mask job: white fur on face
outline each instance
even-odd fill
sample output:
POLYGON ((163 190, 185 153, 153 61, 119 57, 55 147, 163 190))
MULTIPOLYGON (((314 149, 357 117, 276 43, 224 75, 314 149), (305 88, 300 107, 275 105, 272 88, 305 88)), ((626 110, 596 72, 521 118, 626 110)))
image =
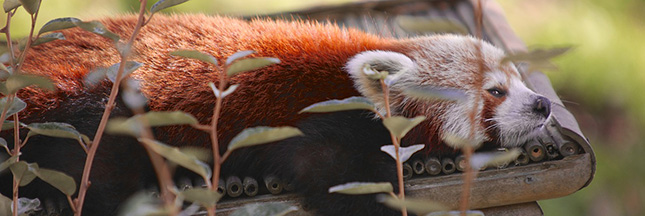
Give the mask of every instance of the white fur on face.
POLYGON ((484 85, 484 89, 489 89, 495 87, 503 87, 506 91, 505 100, 494 110, 494 117, 485 121, 492 121, 493 125, 490 127, 495 127, 498 131, 498 136, 501 146, 506 147, 512 147, 519 146, 536 137, 540 130, 544 125, 547 118, 538 114, 533 111, 535 102, 539 95, 526 87, 520 78, 518 73, 509 74, 499 71, 495 71, 487 74, 486 81, 484 85))

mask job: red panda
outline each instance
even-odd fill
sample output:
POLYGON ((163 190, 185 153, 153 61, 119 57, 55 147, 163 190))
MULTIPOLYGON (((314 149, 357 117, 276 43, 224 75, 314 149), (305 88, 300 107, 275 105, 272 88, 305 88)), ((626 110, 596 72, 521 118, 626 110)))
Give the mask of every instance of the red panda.
MULTIPOLYGON (((195 49, 212 55, 221 60, 240 50, 255 50, 254 56, 278 57, 282 63, 234 76, 230 83, 239 85, 238 89, 224 100, 220 124, 220 143, 227 143, 243 129, 254 126, 297 126, 306 136, 292 138, 272 144, 243 149, 232 154, 223 167, 222 176, 233 175, 261 177, 269 173, 294 183, 296 191, 304 196, 303 205, 322 215, 364 214, 369 215, 398 214, 377 203, 372 195, 354 196, 327 193, 329 187, 353 181, 388 181, 395 184, 394 160, 380 150, 380 146, 390 144, 389 134, 377 118, 365 111, 349 111, 325 114, 297 114, 301 109, 318 102, 361 95, 373 101, 380 111, 385 106, 380 85, 363 74, 364 66, 389 71, 396 80, 391 86, 392 113, 409 117, 423 115, 428 118, 404 139, 404 145, 424 143, 429 154, 449 154, 455 150, 444 144, 445 134, 468 135, 471 130, 476 141, 509 147, 518 146, 532 138, 550 115, 548 99, 533 92, 524 85, 516 68, 510 63, 501 64, 504 52, 483 41, 480 56, 475 49, 480 40, 465 36, 443 35, 401 39, 385 38, 333 25, 302 21, 294 22, 262 20, 245 21, 231 18, 200 15, 159 15, 143 28, 136 40, 131 59, 144 64, 130 76, 140 82, 141 91, 149 99, 148 110, 180 110, 193 114, 201 123, 208 124, 211 118, 216 98, 206 83, 218 80, 222 73, 220 68, 197 61, 171 56, 170 52, 179 49, 195 49), (426 85, 464 90, 467 99, 466 103, 421 101, 402 94, 404 88, 426 85), (475 109, 474 124, 469 120, 470 111, 475 109), (480 73, 480 57, 484 73, 480 73)), ((111 41, 79 29, 62 30, 66 39, 39 45, 28 52, 23 71, 48 77, 56 84, 58 91, 54 93, 28 88, 17 94, 29 104, 22 114, 24 122, 62 121, 72 124, 81 132, 93 136, 112 83, 106 81, 97 86, 85 86, 82 78, 94 68, 109 66, 120 61, 111 41)), ((146 156, 134 139, 108 135, 103 140, 92 173, 90 190, 84 210, 85 215, 113 215, 121 202, 129 195, 154 180, 146 156)), ((79 181, 85 154, 73 141, 44 137, 33 137, 23 150, 23 160, 68 173, 79 181)), ((157 128, 156 133, 159 140, 177 146, 197 145, 207 147, 210 143, 207 134, 189 127, 157 128)), ((46 184, 35 182, 21 189, 22 196, 44 198, 45 212, 68 211, 65 198, 46 184)), ((108 29, 123 37, 129 37, 136 21, 134 15, 100 20, 108 29)), ((132 114, 119 102, 112 116, 127 116, 132 114)), ((10 191, 10 177, 3 175, 1 187, 3 195, 10 191)))

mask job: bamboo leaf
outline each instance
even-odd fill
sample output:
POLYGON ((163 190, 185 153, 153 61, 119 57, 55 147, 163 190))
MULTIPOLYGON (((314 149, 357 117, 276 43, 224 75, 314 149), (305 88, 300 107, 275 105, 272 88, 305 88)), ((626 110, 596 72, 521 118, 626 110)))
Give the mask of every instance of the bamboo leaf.
POLYGON ((60 18, 54 19, 48 22, 39 30, 38 35, 40 35, 47 32, 55 31, 76 27, 76 23, 82 22, 81 20, 76 18, 70 17, 63 17, 65 18, 60 18))
POLYGON ((10 11, 19 7, 23 5, 22 4, 19 0, 6 0, 3 2, 3 6, 5 13, 11 12, 10 11))
POLYGON ((280 63, 281 61, 280 60, 276 58, 261 57, 259 58, 251 58, 243 59, 236 61, 229 66, 227 70, 227 76, 231 77, 239 73, 245 72, 257 69, 274 64, 280 63))
POLYGON ((341 185, 337 185, 329 188, 329 193, 338 193, 354 195, 366 194, 383 193, 389 193, 393 192, 393 186, 388 182, 381 182, 377 183, 369 182, 352 182, 344 184, 341 185))
MULTIPOLYGON (((412 155, 418 151, 423 149, 426 146, 423 144, 417 144, 412 146, 404 147, 400 147, 399 152, 400 159, 402 163, 407 161, 412 155)), ((381 151, 385 152, 389 155, 394 159, 396 160, 395 146, 393 145, 386 145, 381 147, 381 151)))
POLYGON ((254 203, 248 204, 236 210, 228 216, 282 216, 294 211, 298 211, 298 208, 284 203, 276 202, 270 202, 266 203, 254 203))
POLYGON ((170 53, 171 55, 184 57, 198 60, 209 63, 214 65, 218 65, 217 60, 216 58, 209 54, 205 53, 195 50, 177 50, 170 53))
POLYGON ((164 9, 178 5, 188 1, 189 0, 158 0, 150 9, 150 13, 152 14, 164 9))
POLYGON ((269 127, 261 126, 259 127, 247 128, 233 138, 228 146, 228 151, 232 151, 239 148, 268 143, 292 137, 297 136, 301 136, 305 135, 298 129, 293 127, 286 126, 282 127, 269 127))
POLYGON ((235 53, 227 58, 226 63, 228 65, 229 65, 234 61, 238 59, 243 58, 247 56, 255 53, 255 51, 251 50, 248 50, 244 51, 240 51, 235 53))
POLYGON ((55 87, 51 80, 45 77, 41 76, 34 75, 28 74, 17 74, 15 73, 7 78, 5 85, 8 93, 14 93, 23 88, 29 86, 34 85, 42 89, 53 91, 55 87))
POLYGON ((423 200, 410 198, 406 198, 405 200, 401 200, 390 196, 378 196, 377 199, 380 202, 391 208, 399 210, 405 206, 407 210, 415 214, 420 215, 425 215, 431 212, 445 211, 449 209, 443 205, 437 202, 427 200, 423 200))
POLYGON ((211 190, 207 188, 190 188, 188 189, 180 192, 180 193, 187 201, 197 203, 204 207, 208 207, 213 206, 220 200, 223 195, 218 193, 216 190, 211 190))
POLYGON ((39 169, 38 165, 34 163, 29 163, 29 164, 23 161, 19 161, 10 165, 10 169, 13 174, 16 178, 20 179, 20 183, 19 184, 20 186, 24 186, 28 184, 34 179, 37 177, 35 173, 33 173, 39 169))
MULTIPOLYGON (((25 102, 20 99, 16 97, 15 96, 11 104, 10 104, 6 112, 6 117, 8 117, 25 109, 27 105, 25 102)), ((0 111, 4 111, 8 98, 9 97, 5 97, 0 99, 0 111)), ((4 124, 3 122, 3 130, 5 130, 6 129, 4 125, 9 122, 5 122, 4 124)), ((13 128, 13 121, 11 121, 11 128, 13 128)), ((6 118, 4 119, 0 119, 2 121, 6 120, 6 118)))
POLYGON ((82 142, 81 134, 71 125, 66 123, 56 122, 48 122, 44 123, 31 123, 26 126, 30 130, 27 137, 30 137, 36 135, 43 135, 53 137, 74 139, 80 142, 82 142))
POLYGON ((39 168, 35 173, 40 179, 46 182, 59 190, 63 193, 69 196, 73 195, 76 191, 76 183, 72 177, 64 173, 57 171, 43 168, 39 168))
POLYGON ((73 23, 80 28, 93 33, 112 40, 112 41, 116 42, 120 40, 120 37, 116 34, 108 30, 103 24, 98 21, 82 22, 84 21, 76 20, 72 20, 73 23))
POLYGON ((422 100, 431 100, 429 101, 438 100, 461 101, 467 100, 467 95, 464 90, 451 88, 446 88, 430 86, 419 86, 415 87, 412 87, 404 89, 403 94, 415 98, 422 100))
POLYGON ((38 10, 40 6, 41 0, 19 0, 23 6, 23 7, 28 13, 32 15, 36 13, 38 10))
POLYGON ((301 110, 299 113, 303 113, 308 112, 313 113, 328 112, 332 112, 350 110, 362 109, 371 111, 376 112, 374 104, 366 98, 362 97, 351 97, 340 100, 330 100, 317 103, 309 106, 301 110))
POLYGON ((144 138, 140 138, 139 141, 147 146, 156 153, 162 156, 168 160, 173 162, 198 174, 204 178, 211 178, 212 172, 207 164, 204 163, 195 157, 195 156, 182 153, 178 148, 169 146, 165 144, 155 140, 144 138))
POLYGON ((517 149, 512 149, 505 152, 491 152, 475 153, 472 157, 471 161, 471 165, 475 170, 479 170, 484 167, 493 166, 498 166, 502 164, 510 163, 510 162, 515 160, 521 153, 521 151, 517 149))
POLYGON ((384 118, 383 123, 388 130, 394 135, 399 138, 403 137, 413 128, 426 119, 426 117, 424 116, 419 116, 409 119, 404 117, 398 116, 394 116, 389 118, 384 118))

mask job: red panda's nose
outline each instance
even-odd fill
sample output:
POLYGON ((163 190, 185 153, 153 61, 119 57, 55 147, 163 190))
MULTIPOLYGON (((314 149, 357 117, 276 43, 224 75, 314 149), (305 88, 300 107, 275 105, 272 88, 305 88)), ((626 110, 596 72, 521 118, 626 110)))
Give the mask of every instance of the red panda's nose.
POLYGON ((550 100, 545 97, 541 96, 538 96, 535 100, 534 104, 533 105, 533 111, 537 114, 544 116, 545 118, 549 116, 551 108, 551 104, 550 100))

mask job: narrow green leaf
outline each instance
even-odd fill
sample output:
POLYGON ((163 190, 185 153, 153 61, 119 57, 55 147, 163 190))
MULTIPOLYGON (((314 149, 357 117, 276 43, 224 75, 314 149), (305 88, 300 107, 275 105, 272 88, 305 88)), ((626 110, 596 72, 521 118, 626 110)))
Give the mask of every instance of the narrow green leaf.
MULTIPOLYGON (((127 61, 122 75, 121 78, 122 79, 128 76, 133 72, 143 65, 143 63, 141 63, 134 61, 127 61)), ((116 79, 119 67, 120 67, 120 63, 117 63, 107 68, 106 76, 114 83, 116 82, 116 79)))
POLYGON ((282 216, 294 211, 298 211, 298 208, 284 203, 278 202, 269 202, 267 203, 253 203, 242 206, 244 207, 239 208, 228 216, 282 216))
POLYGON ((214 65, 218 65, 217 60, 216 58, 209 54, 205 53, 195 50, 177 50, 170 53, 171 55, 184 57, 198 60, 209 63, 214 65))
POLYGON ((34 75, 28 74, 13 74, 7 78, 5 85, 8 93, 14 93, 23 88, 29 86, 34 85, 42 89, 53 91, 55 90, 55 87, 51 80, 45 77, 41 76, 34 75))
POLYGON ((467 27, 462 24, 457 20, 445 18, 430 17, 422 16, 424 17, 401 16, 396 17, 396 21, 402 29, 409 32, 422 33, 427 33, 431 32, 436 33, 451 33, 465 35, 469 34, 467 27))
POLYGON ((40 6, 41 0, 19 0, 23 6, 23 7, 28 13, 33 15, 34 14, 37 12, 40 6))
POLYGON ((232 151, 239 148, 268 143, 292 137, 297 136, 301 136, 305 135, 298 129, 293 127, 286 126, 282 127, 269 127, 261 126, 259 127, 247 128, 233 138, 228 146, 228 151, 232 151))
POLYGON ((177 5, 189 1, 187 0, 159 0, 150 8, 150 12, 153 13, 155 13, 161 10, 177 5))
MULTIPOLYGON (((56 33, 52 33, 44 35, 39 36, 31 45, 32 47, 36 46, 49 42, 56 40, 65 40, 65 38, 63 34, 59 32, 54 32, 56 33)), ((24 50, 24 47, 21 47, 21 50, 24 50)))
POLYGON ((448 145, 454 148, 459 149, 460 149, 466 146, 470 146, 475 148, 479 146, 481 143, 477 142, 478 141, 467 139, 469 138, 462 137, 458 135, 450 133, 444 133, 442 137, 442 140, 448 145))
POLYGON ((19 156, 13 156, 9 158, 8 159, 1 163, 0 164, 0 171, 6 170, 5 169, 10 167, 12 164, 16 163, 16 158, 19 156))
MULTIPOLYGON (((10 151, 8 147, 8 144, 6 140, 4 138, 0 137, 0 146, 6 150, 8 154, 10 151)), ((1 168, 0 171, 2 170, 1 168)))
MULTIPOLYGON (((25 102, 20 99, 16 97, 14 97, 12 104, 9 105, 9 107, 6 112, 6 117, 8 117, 25 109, 27 105, 25 102)), ((8 98, 9 97, 5 97, 0 99, 0 111, 4 111, 8 98)), ((3 122, 3 130, 6 130, 5 125, 3 122)), ((13 121, 11 121, 11 128, 13 128, 13 121)), ((7 119, 0 119, 1 120, 3 121, 7 119)), ((4 122, 7 123, 9 122, 4 122)))
POLYGON ((420 123, 426 119, 426 117, 424 116, 419 116, 409 119, 404 117, 398 116, 391 116, 393 117, 383 119, 383 123, 388 130, 394 135, 399 138, 400 138, 404 137, 407 133, 408 132, 420 123))
POLYGON ((107 75, 108 69, 103 67, 97 67, 89 72, 84 78, 84 84, 88 86, 95 86, 105 78, 107 77, 107 75))
POLYGON ((142 127, 141 123, 133 117, 129 118, 116 117, 110 119, 106 127, 106 132, 110 134, 114 134, 129 135, 135 137, 139 137, 141 133, 142 127))
POLYGON ((73 23, 80 28, 93 33, 112 40, 116 42, 120 40, 120 37, 116 34, 108 30, 103 24, 98 21, 82 22, 84 21, 76 20, 72 20, 73 23))
POLYGON ((180 193, 187 201, 197 203, 204 207, 209 207, 213 206, 221 199, 222 195, 220 194, 215 190, 211 190, 207 188, 192 188, 185 190, 180 192, 180 193))
POLYGON ((204 163, 195 157, 195 156, 182 153, 178 148, 169 146, 165 144, 158 141, 145 138, 142 138, 138 140, 147 146, 156 153, 173 162, 196 173, 205 178, 211 178, 212 172, 207 164, 204 163))
POLYGON ((65 17, 63 18, 58 18, 51 20, 48 22, 39 30, 38 35, 40 35, 47 32, 56 31, 70 28, 78 26, 74 23, 78 23, 82 22, 81 20, 76 18, 70 17, 65 17))
POLYGON ((437 202, 427 200, 423 200, 410 198, 405 198, 405 200, 402 200, 389 196, 382 195, 384 196, 378 196, 377 199, 380 202, 393 209, 401 210, 405 206, 408 211, 418 215, 425 215, 431 212, 443 211, 450 210, 444 205, 437 202))
POLYGON ((46 182, 59 190, 63 193, 69 196, 73 195, 76 191, 76 183, 72 177, 64 173, 57 171, 43 168, 39 168, 35 173, 40 179, 46 182))
POLYGON ((47 122, 43 123, 31 123, 26 126, 30 130, 27 137, 30 137, 36 135, 43 135, 53 137, 74 139, 78 141, 82 141, 80 133, 71 125, 66 123, 58 122, 47 122))
POLYGON ((239 73, 253 70, 257 69, 274 64, 277 64, 281 62, 280 60, 276 58, 261 57, 259 58, 251 58, 243 59, 236 61, 229 66, 227 70, 227 76, 231 77, 239 73))
POLYGON ((463 101, 467 100, 467 95, 465 91, 460 89, 450 88, 437 87, 433 86, 418 86, 416 87, 411 87, 404 89, 403 94, 415 98, 422 100, 427 100, 431 101, 436 100, 463 101))
POLYGON ((3 4, 3 6, 5 13, 7 13, 14 9, 15 9, 21 6, 23 4, 18 0, 5 0, 3 4))
POLYGON ((498 166, 502 164, 510 163, 510 162, 515 160, 522 152, 518 149, 512 149, 505 152, 489 152, 475 153, 472 157, 471 161, 471 165, 475 170, 479 170, 484 167, 493 166, 498 166))
POLYGON ((309 106, 301 110, 299 113, 312 112, 310 113, 331 112, 350 110, 362 109, 371 111, 376 112, 374 104, 366 98, 362 97, 350 97, 340 100, 330 100, 317 103, 309 106))
POLYGON ((127 119, 121 118, 117 118, 111 119, 108 123, 106 130, 108 133, 117 134, 122 134, 131 135, 136 137, 141 133, 139 133, 141 128, 140 121, 144 119, 149 127, 153 127, 177 125, 190 125, 199 123, 197 119, 190 114, 184 112, 178 111, 152 111, 144 114, 136 115, 127 119))
POLYGON ((38 170, 38 165, 34 163, 29 163, 29 164, 23 161, 19 161, 15 163, 13 163, 10 167, 10 169, 14 176, 20 179, 19 187, 20 186, 24 186, 28 184, 34 179, 38 176, 33 172, 38 170))
MULTIPOLYGON (((418 151, 423 149, 426 146, 423 144, 417 144, 412 146, 404 147, 400 147, 399 151, 400 159, 402 163, 407 161, 412 155, 418 151)), ((393 145, 386 145, 381 147, 381 151, 385 152, 389 155, 395 160, 396 160, 395 146, 393 145)))
POLYGON ((341 185, 337 185, 329 188, 329 193, 338 193, 354 195, 366 194, 383 193, 389 193, 393 192, 393 186, 388 182, 381 182, 377 183, 369 182, 352 182, 344 184, 341 185))
MULTIPOLYGON (((5 120, 2 126, 1 130, 6 130, 13 129, 14 127, 14 121, 7 121, 5 120)), ((7 116, 9 116, 8 113, 7 116)), ((1 107, 1 103, 0 105, 1 107)))
POLYGON ((229 65, 234 61, 238 59, 243 58, 249 55, 256 53, 255 51, 251 50, 248 50, 244 51, 240 51, 235 53, 227 58, 226 63, 228 65, 229 65))

